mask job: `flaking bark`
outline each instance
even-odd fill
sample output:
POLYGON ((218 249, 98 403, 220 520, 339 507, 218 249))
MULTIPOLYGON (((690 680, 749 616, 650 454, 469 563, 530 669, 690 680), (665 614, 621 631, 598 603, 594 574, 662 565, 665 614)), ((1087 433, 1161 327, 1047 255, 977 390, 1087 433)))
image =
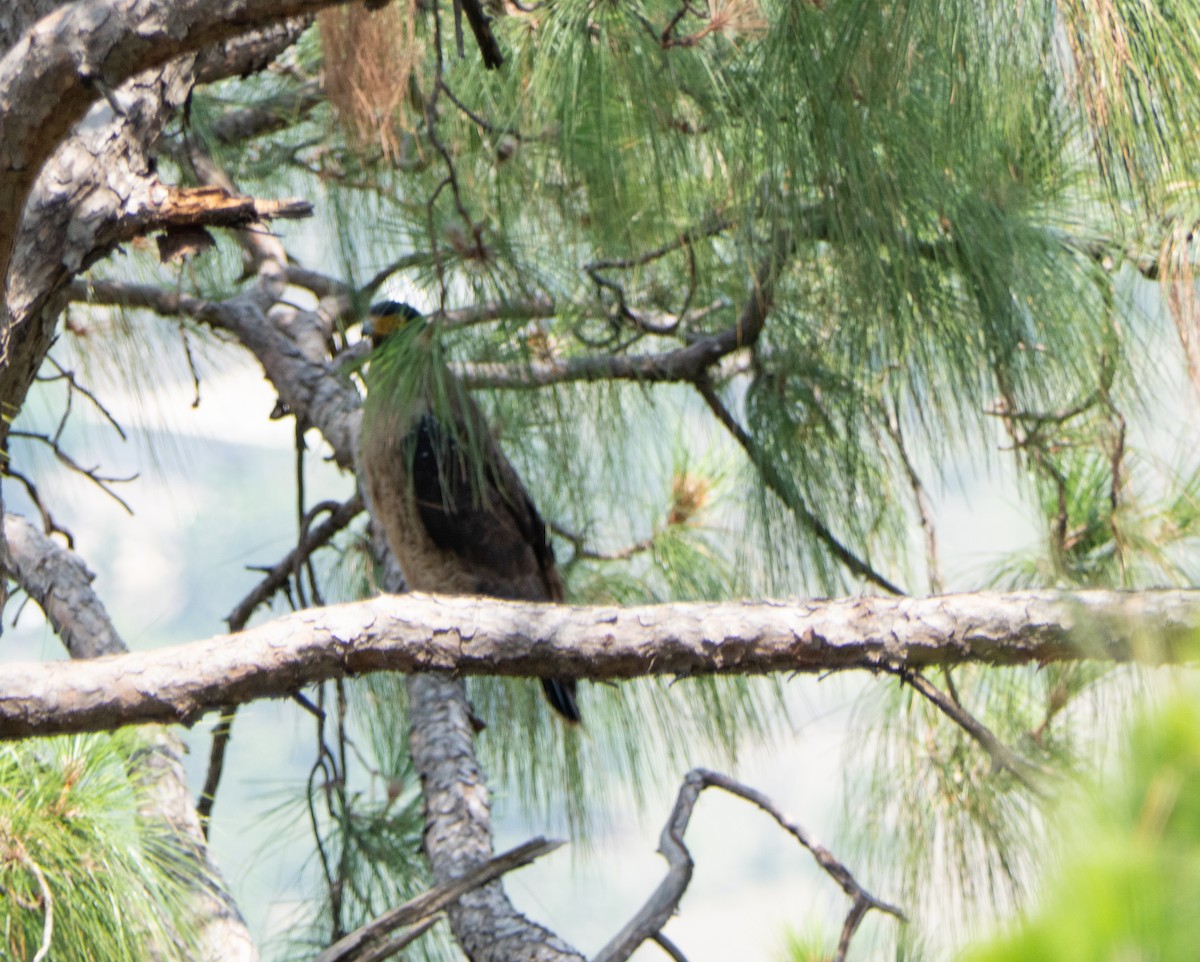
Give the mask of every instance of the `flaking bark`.
POLYGON ((7 277, 16 236, 25 203, 46 162, 92 105, 110 97, 124 110, 113 91, 135 75, 158 68, 176 58, 287 18, 310 13, 332 4, 333 0, 194 0, 165 4, 159 0, 99 0, 67 5, 29 27, 0 58, 0 277, 7 277))
MULTIPOLYGON (((410 712, 423 721, 412 729, 409 742, 414 764, 421 777, 426 806, 425 848, 437 880, 444 883, 485 863, 493 854, 488 786, 474 753, 471 721, 460 681, 439 675, 409 678, 410 712)), ((447 908, 451 925, 465 954, 474 962, 583 962, 583 958, 552 932, 515 911, 498 880, 471 892, 447 908)))
POLYGON ((505 602, 491 599, 411 594, 301 611, 240 633, 149 652, 76 663, 9 664, 0 683, 0 738, 111 729, 128 723, 189 722, 220 706, 285 695, 318 681, 383 670, 517 676, 554 676, 600 679, 709 673, 742 674, 914 669, 972 663, 1011 665, 1089 659, 1162 662, 1191 660, 1200 618, 1200 591, 985 593, 914 599, 863 597, 833 601, 697 603, 624 608, 505 602))

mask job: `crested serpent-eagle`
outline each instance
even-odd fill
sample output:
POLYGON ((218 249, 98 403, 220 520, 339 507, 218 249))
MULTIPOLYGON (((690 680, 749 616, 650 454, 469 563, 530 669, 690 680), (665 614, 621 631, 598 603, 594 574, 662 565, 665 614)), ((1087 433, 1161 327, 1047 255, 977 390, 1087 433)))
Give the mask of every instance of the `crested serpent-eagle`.
MULTIPOLYGON (((388 301, 374 305, 364 329, 374 344, 366 376, 367 391, 360 445, 368 498, 411 590, 480 595, 516 600, 562 602, 565 592, 543 521, 516 472, 492 436, 484 416, 434 354, 431 332, 418 311, 407 304, 388 301)), ((541 679, 548 701, 564 718, 579 722, 575 680, 541 679)))

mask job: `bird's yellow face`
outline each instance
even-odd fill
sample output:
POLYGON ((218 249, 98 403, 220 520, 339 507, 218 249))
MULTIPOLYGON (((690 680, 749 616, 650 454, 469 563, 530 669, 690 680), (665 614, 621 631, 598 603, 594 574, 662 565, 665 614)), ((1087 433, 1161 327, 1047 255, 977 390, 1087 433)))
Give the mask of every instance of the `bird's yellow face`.
POLYGON ((421 318, 422 314, 409 304, 389 300, 373 304, 363 325, 363 333, 377 344, 393 333, 403 328, 412 321, 421 318))

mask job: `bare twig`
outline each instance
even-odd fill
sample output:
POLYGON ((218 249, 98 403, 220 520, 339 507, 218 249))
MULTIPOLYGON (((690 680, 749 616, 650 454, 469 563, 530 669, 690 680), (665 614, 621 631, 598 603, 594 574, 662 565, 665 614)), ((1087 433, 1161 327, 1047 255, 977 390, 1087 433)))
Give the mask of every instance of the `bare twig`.
POLYGON ((1126 452, 1126 443, 1127 423, 1125 417, 1113 407, 1111 420, 1116 429, 1109 461, 1111 481, 1109 499, 1110 512, 1109 523, 1116 551, 1116 559, 1121 577, 1119 584, 1128 584, 1125 578, 1126 570, 1126 551, 1127 543, 1121 527, 1121 513, 1119 509, 1122 492, 1124 488, 1124 460, 1126 452))
POLYGON ((584 270, 590 275, 596 271, 618 269, 628 269, 648 264, 682 248, 686 248, 697 240, 715 236, 724 232, 733 226, 733 221, 722 216, 718 213, 714 213, 702 221, 699 226, 683 232, 675 239, 649 251, 632 257, 594 260, 584 266, 584 270))
POLYGON ((4 471, 5 476, 17 481, 23 486, 38 512, 42 520, 43 530, 46 535, 59 534, 66 540, 68 549, 74 549, 74 542, 73 533, 59 525, 41 497, 39 490, 34 482, 22 473, 15 469, 10 464, 4 471))
POLYGON ((616 297, 618 313, 643 332, 658 336, 674 335, 685 320, 695 291, 695 264, 693 246, 695 240, 720 234, 732 226, 733 222, 713 213, 698 227, 682 233, 677 239, 635 257, 596 260, 584 265, 583 269, 599 289, 610 291, 616 297), (647 314, 634 312, 629 306, 624 287, 606 276, 602 271, 629 269, 649 264, 681 248, 686 254, 690 281, 679 314, 663 321, 655 321, 647 314))
POLYGON ((206 840, 213 809, 223 770, 226 753, 238 707, 232 706, 223 711, 214 727, 210 747, 210 755, 205 781, 196 804, 197 811, 206 840))
POLYGON ((443 82, 442 89, 446 96, 459 110, 466 117, 480 129, 486 133, 494 135, 506 135, 511 137, 515 140, 523 139, 518 131, 514 128, 501 127, 491 122, 469 107, 457 96, 449 85, 443 82))
POLYGON ((401 271, 429 265, 436 255, 426 251, 417 251, 399 257, 381 269, 360 289, 359 295, 371 296, 388 278, 401 271))
POLYGON ((318 80, 309 78, 299 86, 249 106, 228 110, 213 121, 207 132, 217 144, 241 143, 253 138, 285 129, 323 103, 325 98, 318 80))
MULTIPOLYGON (((68 398, 75 393, 83 395, 112 427, 123 441, 127 440, 126 434, 121 425, 98 397, 89 389, 80 384, 74 372, 65 368, 52 356, 48 355, 47 360, 59 373, 55 375, 38 375, 38 380, 44 383, 48 383, 60 380, 65 380, 68 386, 68 398)), ((60 436, 60 432, 55 434, 56 439, 60 436)))
POLYGON ((736 420, 720 399, 711 383, 702 378, 692 383, 718 420, 741 446, 762 477, 766 485, 779 496, 787 507, 830 551, 850 571, 892 594, 901 595, 906 593, 846 547, 833 533, 807 506, 796 490, 791 479, 781 472, 756 441, 736 420))
POLYGON ((339 532, 346 528, 364 509, 361 494, 357 493, 343 503, 324 502, 316 507, 320 513, 328 512, 328 517, 314 528, 310 525, 318 511, 310 512, 307 525, 298 545, 273 566, 266 570, 266 575, 235 607, 226 618, 231 630, 236 632, 243 629, 256 608, 267 601, 277 592, 285 587, 290 577, 311 554, 328 543, 339 532))
POLYGON ((693 863, 683 837, 700 794, 705 788, 716 787, 749 801, 768 813, 805 848, 811 853, 818 864, 843 890, 853 900, 841 941, 846 944, 867 909, 875 909, 905 921, 906 917, 900 909, 873 896, 860 885, 846 867, 763 794, 719 773, 697 768, 685 777, 672 812, 660 836, 659 851, 668 862, 668 875, 631 921, 598 953, 593 962, 624 962, 644 941, 654 938, 677 909, 691 878, 693 863))
POLYGON ((129 483, 137 479, 138 473, 125 477, 101 475, 98 467, 86 468, 77 463, 62 447, 56 439, 44 433, 12 430, 8 437, 37 441, 49 447, 56 457, 64 466, 88 479, 122 507, 130 516, 134 513, 130 505, 109 486, 118 483, 129 483))
POLYGON ((959 726, 988 753, 996 767, 1008 771, 1027 788, 1040 794, 1043 790, 1035 779, 1047 776, 1049 772, 1018 755, 981 722, 972 715, 955 699, 948 696, 919 672, 900 667, 883 669, 894 674, 924 697, 959 726))
POLYGON ((335 779, 328 766, 330 754, 325 747, 323 738, 324 710, 317 713, 317 731, 318 755, 311 768, 307 779, 305 796, 310 825, 318 858, 329 897, 333 939, 340 939, 344 933, 341 924, 341 887, 338 883, 321 833, 315 800, 316 794, 316 777, 319 772, 324 774, 323 786, 327 786, 335 779))
POLYGON ((854 878, 847 868, 826 848, 808 834, 806 830, 779 809, 767 796, 760 792, 719 773, 701 770, 699 774, 703 777, 706 786, 716 787, 749 801, 770 814, 782 828, 795 837, 802 846, 809 851, 823 871, 836 881, 847 895, 855 899, 866 898, 869 908, 875 908, 905 921, 904 913, 896 907, 871 897, 854 878))
POLYGON ((548 522, 548 526, 552 532, 570 543, 574 550, 573 559, 583 559, 597 561, 618 561, 625 560, 651 549, 659 532, 614 551, 605 552, 589 547, 585 535, 570 530, 555 522, 548 522))
MULTIPOLYGON (((306 515, 301 543, 267 572, 266 576, 233 610, 225 619, 233 632, 242 630, 257 607, 265 602, 278 591, 286 588, 290 576, 317 550, 329 542, 335 534, 344 529, 363 509, 362 497, 356 493, 351 499, 341 504, 323 502, 306 515), (328 511, 329 517, 313 530, 310 524, 317 514, 328 511)), ((236 714, 236 706, 231 706, 224 711, 213 730, 206 780, 197 803, 197 808, 206 830, 222 775, 226 752, 236 714)))
MULTIPOLYGON (((426 206, 427 229, 436 267, 439 284, 439 307, 445 311, 448 291, 443 260, 439 249, 435 213, 438 196, 445 187, 450 187, 454 205, 463 224, 472 237, 477 257, 482 261, 486 256, 482 239, 482 226, 474 222, 465 206, 453 157, 438 133, 438 100, 444 88, 444 74, 445 70, 440 6, 435 5, 432 12, 434 29, 435 67, 434 87, 425 107, 426 132, 430 142, 446 165, 446 177, 431 194, 426 206)), ((475 11, 483 18, 482 26, 486 36, 482 36, 470 6, 466 9, 486 64, 489 68, 502 64, 502 58, 489 63, 489 53, 485 47, 486 37, 490 35, 490 25, 478 7, 478 0, 472 0, 475 11)), ((498 48, 494 52, 499 55, 498 48)))
POLYGON ((504 62, 504 57, 491 26, 490 20, 480 0, 455 0, 455 11, 461 10, 465 14, 476 40, 485 67, 490 70, 500 67, 504 62))
POLYGON ((1001 401, 985 409, 983 413, 989 416, 1034 425, 1029 431, 1034 431, 1046 424, 1061 425, 1085 413, 1095 407, 1100 400, 1100 392, 1093 392, 1077 403, 1055 411, 1025 411, 1013 409, 1007 402, 1001 401))
POLYGON ((537 838, 502 854, 494 857, 454 879, 440 884, 417 897, 387 912, 341 939, 319 955, 313 962, 347 962, 358 959, 361 953, 398 928, 419 923, 438 912, 464 895, 561 847, 564 842, 537 838))
POLYGON ((199 372, 196 365, 187 329, 182 319, 178 326, 178 330, 186 362, 193 386, 193 397, 192 408, 199 408, 201 400, 201 384, 199 372))
POLYGON ((688 962, 688 960, 679 948, 665 935, 660 931, 651 936, 651 940, 657 944, 676 962, 688 962))
POLYGON ((683 45, 690 45, 685 38, 681 39, 674 36, 675 31, 681 21, 689 14, 695 17, 706 20, 708 19, 702 11, 696 11, 688 0, 683 0, 679 8, 672 16, 660 33, 658 38, 662 46, 666 49, 672 46, 683 45))
MULTIPOLYGON (((872 907, 867 898, 859 896, 855 898, 843 924, 836 953, 831 962, 844 962, 849 949, 850 941, 858 928, 867 911, 872 907)), ((904 920, 904 916, 900 915, 901 920, 904 920)))
POLYGON ((886 406, 880 413, 888 435, 896 451, 913 495, 918 514, 918 520, 924 535, 930 593, 939 594, 945 589, 940 567, 937 535, 932 506, 922 479, 908 453, 899 419, 893 409, 886 406))
POLYGON ((440 919, 436 916, 425 919, 411 927, 400 935, 363 952, 352 956, 352 962, 381 962, 394 956, 404 948, 414 942, 437 924, 440 919))

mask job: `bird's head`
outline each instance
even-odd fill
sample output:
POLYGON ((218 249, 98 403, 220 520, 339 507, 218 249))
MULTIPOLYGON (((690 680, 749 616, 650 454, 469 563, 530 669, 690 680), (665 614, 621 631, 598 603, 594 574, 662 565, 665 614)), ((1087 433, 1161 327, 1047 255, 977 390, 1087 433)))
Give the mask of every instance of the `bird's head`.
POLYGON ((363 325, 363 334, 377 346, 390 335, 402 329, 411 322, 422 317, 421 313, 409 304, 390 300, 385 300, 372 305, 363 325))

